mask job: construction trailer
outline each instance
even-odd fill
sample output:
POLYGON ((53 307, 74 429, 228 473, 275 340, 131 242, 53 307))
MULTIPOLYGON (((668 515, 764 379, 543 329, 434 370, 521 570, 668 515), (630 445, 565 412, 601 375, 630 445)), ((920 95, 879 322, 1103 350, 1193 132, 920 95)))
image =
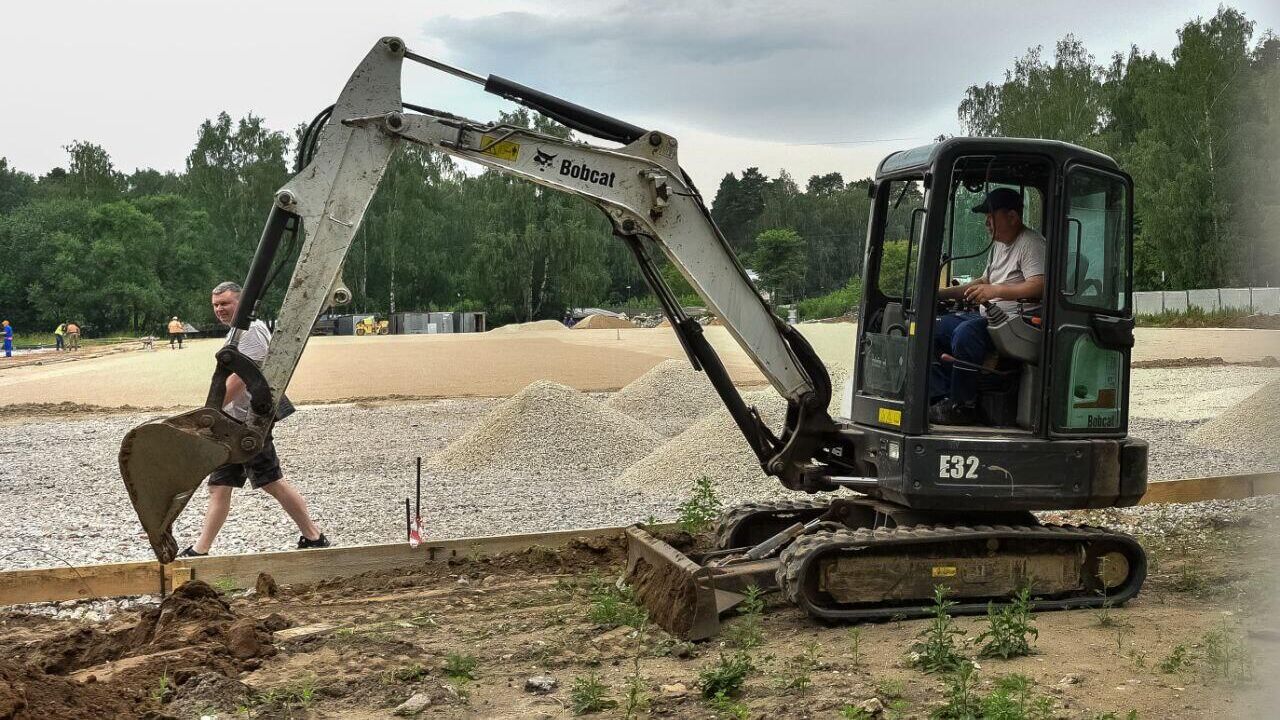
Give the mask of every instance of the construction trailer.
POLYGON ((390 334, 428 334, 484 332, 486 328, 486 314, 482 312, 401 312, 390 315, 390 334))

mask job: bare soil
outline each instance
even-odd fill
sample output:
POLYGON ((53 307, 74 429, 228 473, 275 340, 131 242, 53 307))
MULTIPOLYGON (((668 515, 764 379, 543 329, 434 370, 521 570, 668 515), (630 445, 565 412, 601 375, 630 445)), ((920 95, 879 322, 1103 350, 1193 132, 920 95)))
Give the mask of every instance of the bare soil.
MULTIPOLYGON (((649 706, 635 717, 712 718, 718 715, 699 693, 699 672, 735 650, 713 642, 689 646, 650 626, 644 632, 590 620, 594 600, 621 572, 624 550, 618 542, 579 541, 562 550, 544 549, 326 582, 226 600, 201 583, 188 584, 161 606, 92 626, 11 612, 0 620, 0 718, 149 717, 391 718, 393 709, 416 693, 431 698, 420 718, 565 718, 573 716, 571 687, 594 675, 612 700, 623 702, 628 681, 637 676, 649 706), (548 674, 559 683, 548 695, 526 692, 525 679, 548 674), (266 632, 287 626, 302 636, 290 641, 266 632), (456 672, 470 657, 475 663, 468 679, 456 672)), ((1094 719, 1107 712, 1144 718, 1267 718, 1267 692, 1279 668, 1271 621, 1277 608, 1270 562, 1277 547, 1273 522, 1248 521, 1143 539, 1153 557, 1153 569, 1143 593, 1125 608, 1036 614, 1034 654, 1009 660, 981 659, 976 692, 987 694, 996 678, 1017 672, 1032 679, 1035 695, 1050 698, 1054 717, 1094 719), (1211 658, 1222 632, 1247 646, 1252 661, 1222 669, 1211 658)), ((763 643, 749 651, 755 666, 736 701, 754 718, 832 718, 848 705, 875 699, 888 708, 879 717, 926 718, 942 704, 945 679, 907 667, 904 657, 926 621, 905 621, 860 625, 856 657, 849 627, 820 625, 774 598, 761 618, 763 643), (799 672, 796 658, 811 650, 815 663, 799 672), (808 688, 795 688, 797 677, 807 678, 808 688)), ((955 623, 971 640, 987 626, 985 618, 958 618, 955 623)), ((622 707, 595 716, 623 717, 622 707)))

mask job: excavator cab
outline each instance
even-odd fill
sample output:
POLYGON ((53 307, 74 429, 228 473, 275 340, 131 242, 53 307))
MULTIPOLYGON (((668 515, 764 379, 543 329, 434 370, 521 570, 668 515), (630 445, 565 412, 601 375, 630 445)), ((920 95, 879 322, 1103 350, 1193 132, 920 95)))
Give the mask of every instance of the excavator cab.
POLYGON ((870 191, 873 201, 864 268, 864 301, 859 318, 857 365, 848 417, 870 440, 858 444, 865 462, 874 468, 883 497, 917 509, 1061 509, 1135 504, 1145 490, 1147 444, 1127 437, 1129 362, 1133 343, 1132 284, 1132 181, 1110 158, 1083 148, 1055 141, 987 138, 958 138, 889 155, 880 165, 870 191), (938 318, 965 307, 938 301, 938 289, 983 275, 993 246, 982 215, 972 212, 991 189, 1011 188, 1023 198, 1023 223, 1046 237, 1044 297, 1021 299, 1015 313, 990 306, 986 327, 996 351, 980 366, 960 370, 978 374, 980 424, 960 426, 930 424, 927 409, 938 398, 929 378, 956 361, 940 351, 934 340, 938 318))

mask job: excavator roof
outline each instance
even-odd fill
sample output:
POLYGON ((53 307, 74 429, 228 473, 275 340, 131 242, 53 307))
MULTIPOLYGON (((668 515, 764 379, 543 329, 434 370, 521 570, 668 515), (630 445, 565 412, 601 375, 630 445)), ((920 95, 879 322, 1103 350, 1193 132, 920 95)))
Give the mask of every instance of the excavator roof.
POLYGON ((1112 158, 1084 147, 1061 141, 1023 138, 973 137, 953 137, 942 141, 895 152, 887 156, 879 165, 876 175, 877 180, 885 177, 917 174, 923 172, 940 160, 954 156, 986 153, 1003 154, 1037 154, 1049 156, 1062 165, 1074 160, 1119 172, 1119 167, 1112 158))

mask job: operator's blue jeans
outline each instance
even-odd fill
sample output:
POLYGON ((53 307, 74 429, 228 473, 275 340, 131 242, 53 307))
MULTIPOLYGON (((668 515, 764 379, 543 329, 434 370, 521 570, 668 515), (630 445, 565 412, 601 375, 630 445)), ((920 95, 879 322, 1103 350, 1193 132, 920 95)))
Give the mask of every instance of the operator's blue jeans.
POLYGON ((975 312, 947 314, 936 319, 934 330, 934 363, 931 368, 930 381, 931 402, 948 395, 956 404, 973 405, 977 401, 979 372, 939 361, 937 357, 943 353, 949 354, 957 359, 977 365, 981 365, 989 353, 994 351, 994 345, 987 330, 988 326, 986 318, 975 312))

